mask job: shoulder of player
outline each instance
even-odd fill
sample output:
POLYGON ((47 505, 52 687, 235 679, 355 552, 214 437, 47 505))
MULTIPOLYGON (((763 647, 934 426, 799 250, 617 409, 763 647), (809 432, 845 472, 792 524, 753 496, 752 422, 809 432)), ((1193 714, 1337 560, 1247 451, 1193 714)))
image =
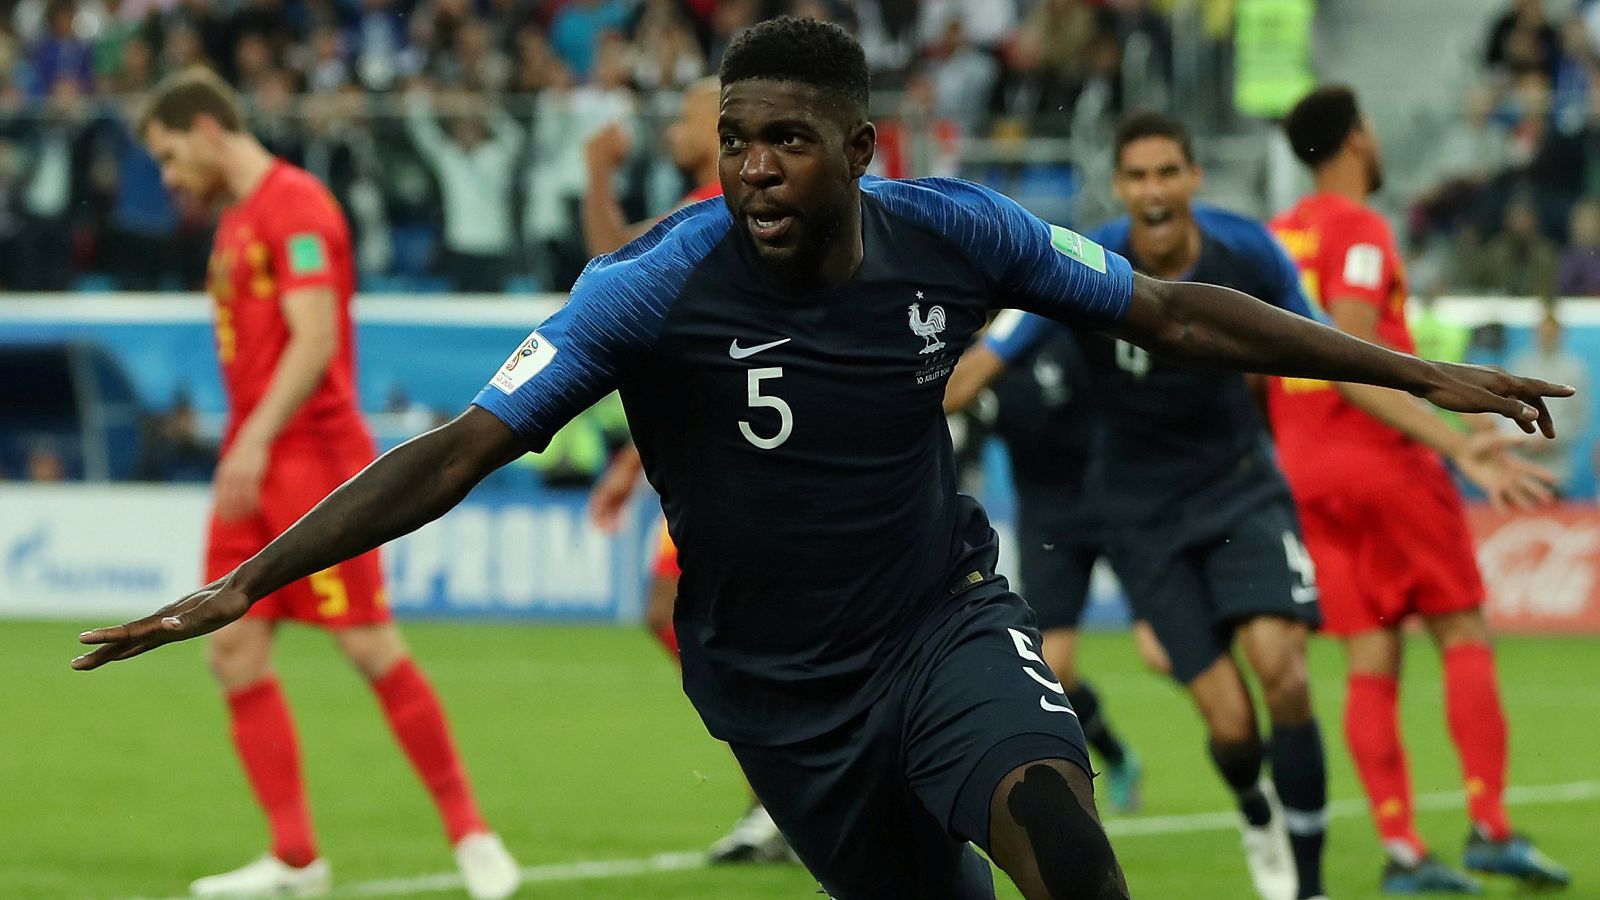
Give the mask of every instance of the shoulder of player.
POLYGON ((1266 223, 1252 217, 1233 211, 1205 204, 1197 204, 1193 210, 1196 221, 1203 233, 1211 239, 1236 252, 1257 258, 1264 256, 1276 257, 1282 254, 1281 244, 1266 223))
POLYGON ((632 298, 668 299, 677 292, 695 269, 700 266, 731 230, 733 220, 721 198, 717 197, 689 205, 670 214, 643 235, 613 253, 596 257, 587 265, 574 288, 574 294, 617 302, 632 298))
POLYGON ((952 242, 962 244, 978 237, 978 233, 966 225, 974 223, 1001 228, 1001 217, 1018 208, 1015 202, 988 187, 957 178, 931 177, 904 180, 867 176, 861 179, 861 192, 879 203, 892 215, 919 226, 952 242))
POLYGON ((284 162, 281 168, 274 176, 264 203, 260 206, 266 218, 291 225, 298 219, 313 216, 320 217, 330 212, 336 213, 340 212, 338 204, 327 187, 310 172, 284 162))

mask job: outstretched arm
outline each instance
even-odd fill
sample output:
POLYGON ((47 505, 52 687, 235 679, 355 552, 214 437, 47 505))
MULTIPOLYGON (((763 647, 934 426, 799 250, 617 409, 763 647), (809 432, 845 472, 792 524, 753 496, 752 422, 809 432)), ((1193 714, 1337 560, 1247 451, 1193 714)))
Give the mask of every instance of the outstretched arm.
POLYGON ((1283 376, 1366 383, 1405 391, 1447 409, 1468 413, 1492 412, 1514 419, 1523 430, 1553 436, 1554 427, 1542 398, 1572 395, 1570 387, 1514 376, 1494 368, 1426 361, 1383 348, 1226 288, 1189 282, 1165 282, 1135 274, 1131 301, 1124 317, 1112 333, 1170 361, 1195 368, 1248 371, 1283 376))
POLYGON ((407 442, 384 455, 330 495, 263 550, 224 578, 140 620, 80 634, 81 643, 101 645, 72 661, 73 669, 87 670, 138 655, 162 645, 209 633, 243 616, 251 604, 283 586, 368 551, 435 520, 459 503, 477 482, 526 451, 525 443, 497 417, 475 405, 450 423, 407 442))

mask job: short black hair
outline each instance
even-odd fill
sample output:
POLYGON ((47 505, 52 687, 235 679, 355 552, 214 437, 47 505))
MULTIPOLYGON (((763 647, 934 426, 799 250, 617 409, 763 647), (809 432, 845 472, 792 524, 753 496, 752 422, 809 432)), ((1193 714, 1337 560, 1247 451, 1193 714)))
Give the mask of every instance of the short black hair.
POLYGON ((1349 87, 1342 85, 1327 85, 1316 89, 1296 103, 1284 120, 1285 133, 1296 156, 1309 167, 1316 168, 1337 155, 1350 135, 1360 127, 1361 115, 1355 94, 1349 87))
POLYGON ((1178 145, 1187 163, 1193 164, 1195 160, 1191 137, 1185 126, 1174 118, 1152 111, 1139 111, 1129 115, 1118 125, 1114 139, 1114 167, 1120 168, 1122 152, 1127 145, 1146 138, 1157 137, 1171 140, 1178 145))
POLYGON ((844 101, 864 117, 866 111, 870 86, 870 77, 863 48, 851 34, 838 25, 807 18, 781 16, 757 24, 743 32, 726 50, 720 66, 720 80, 724 87, 746 80, 788 81, 809 85, 844 101))

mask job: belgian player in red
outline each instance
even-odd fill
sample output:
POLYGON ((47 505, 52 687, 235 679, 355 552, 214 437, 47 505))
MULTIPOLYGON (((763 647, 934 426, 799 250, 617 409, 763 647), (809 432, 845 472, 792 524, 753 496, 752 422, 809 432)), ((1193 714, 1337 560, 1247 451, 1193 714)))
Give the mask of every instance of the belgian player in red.
MULTIPOLYGON (((1396 711, 1404 639, 1400 625, 1410 615, 1419 615, 1443 657, 1446 717, 1462 765, 1472 825, 1463 857, 1467 869, 1512 876, 1534 886, 1564 886, 1569 875, 1512 829, 1504 804, 1508 737, 1482 605, 1485 597, 1459 495, 1439 454, 1355 407, 1327 382, 1275 378, 1269 388, 1269 409, 1286 476, 1296 497, 1308 549, 1316 566, 1326 630, 1343 640, 1349 669, 1345 729, 1388 859, 1382 884, 1387 893, 1476 893, 1477 884, 1433 858, 1414 826, 1412 796, 1396 711)), ((1307 291, 1339 329, 1403 352, 1415 350, 1405 318, 1406 280, 1389 226, 1364 200, 1382 184, 1378 141, 1350 89, 1324 86, 1300 101, 1284 122, 1290 144, 1316 178, 1316 191, 1270 224, 1300 268, 1307 291)))
MULTIPOLYGON (((375 447, 357 408, 350 308, 355 281, 348 224, 335 200, 313 176, 274 157, 245 129, 234 92, 210 71, 198 69, 175 74, 156 87, 138 124, 167 186, 206 202, 225 201, 209 266, 208 289, 215 304, 216 345, 229 400, 229 419, 215 481, 215 506, 208 539, 206 578, 215 581, 252 556, 376 456, 375 447)), ((517 866, 481 817, 434 690, 410 657, 386 605, 379 558, 375 551, 329 568, 263 599, 243 618, 212 635, 208 662, 226 695, 233 739, 250 784, 270 823, 272 852, 244 868, 195 881, 194 892, 203 896, 325 893, 331 880, 328 862, 319 856, 307 808, 294 727, 270 659, 274 630, 284 620, 326 628, 349 660, 368 679, 397 739, 436 802, 469 891, 475 897, 509 897, 520 881, 517 866)))

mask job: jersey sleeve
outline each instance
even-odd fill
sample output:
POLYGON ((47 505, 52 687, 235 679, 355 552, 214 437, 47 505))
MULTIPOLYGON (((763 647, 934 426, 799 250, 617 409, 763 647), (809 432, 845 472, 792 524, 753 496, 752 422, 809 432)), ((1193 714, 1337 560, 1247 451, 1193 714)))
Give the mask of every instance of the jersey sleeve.
POLYGON ((474 404, 493 414, 524 439, 533 451, 542 451, 560 428, 616 388, 628 364, 655 343, 675 288, 637 260, 619 260, 608 265, 592 263, 574 287, 567 304, 527 336, 474 399, 474 404))
POLYGON ((338 288, 343 282, 339 272, 341 248, 347 246, 348 228, 338 204, 329 193, 319 185, 285 192, 284 198, 276 203, 262 230, 270 267, 280 295, 299 289, 323 287, 338 288))
POLYGON ((1029 355, 1064 326, 1052 320, 1016 309, 1006 309, 998 314, 984 336, 983 344, 1009 366, 1029 355))
POLYGON ((924 179, 907 184, 915 188, 896 198, 956 244, 992 288, 994 305, 1013 307, 1066 323, 1104 327, 1121 321, 1132 298, 1133 270, 1125 258, 1070 230, 1047 223, 1008 198, 986 187, 955 179, 924 179))
POLYGON ((1317 260, 1319 292, 1325 309, 1338 300, 1354 300, 1382 308, 1387 301, 1395 274, 1392 240, 1387 227, 1378 214, 1363 209, 1360 214, 1348 216, 1321 232, 1317 260))

